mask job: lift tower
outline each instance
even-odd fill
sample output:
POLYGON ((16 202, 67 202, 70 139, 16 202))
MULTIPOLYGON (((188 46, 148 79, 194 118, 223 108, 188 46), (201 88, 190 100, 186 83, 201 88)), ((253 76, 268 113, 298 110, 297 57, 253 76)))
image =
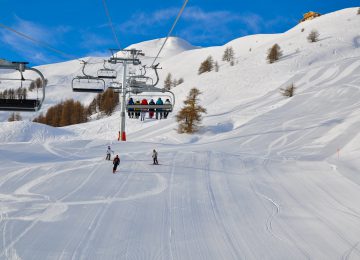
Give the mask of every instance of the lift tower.
POLYGON ((121 50, 125 57, 117 57, 118 50, 112 49, 111 50, 113 54, 111 58, 109 59, 109 63, 114 64, 122 63, 123 65, 123 73, 121 91, 119 91, 121 95, 121 116, 119 136, 118 140, 125 141, 126 141, 125 121, 126 117, 125 118, 126 102, 127 82, 126 78, 127 72, 127 65, 130 64, 134 65, 138 65, 142 64, 138 57, 140 56, 144 56, 143 52, 140 50, 133 49, 127 50, 121 50))

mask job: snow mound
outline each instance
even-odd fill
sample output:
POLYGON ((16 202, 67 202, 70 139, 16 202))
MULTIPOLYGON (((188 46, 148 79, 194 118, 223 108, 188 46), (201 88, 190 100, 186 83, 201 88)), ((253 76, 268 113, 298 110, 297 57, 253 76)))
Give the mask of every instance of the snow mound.
POLYGON ((0 123, 0 126, 2 134, 0 136, 0 142, 6 143, 7 142, 42 142, 48 140, 62 139, 62 140, 66 139, 70 137, 74 137, 74 134, 70 131, 41 124, 30 122, 21 121, 17 122, 8 122, 0 123))
MULTIPOLYGON (((164 58, 168 58, 176 55, 185 51, 196 49, 200 48, 192 45, 188 42, 184 40, 177 37, 170 37, 166 43, 161 53, 160 57, 164 58)), ((146 41, 128 46, 126 49, 138 49, 142 50, 145 54, 147 56, 151 57, 155 57, 160 49, 166 38, 161 38, 159 39, 158 39, 146 41)))

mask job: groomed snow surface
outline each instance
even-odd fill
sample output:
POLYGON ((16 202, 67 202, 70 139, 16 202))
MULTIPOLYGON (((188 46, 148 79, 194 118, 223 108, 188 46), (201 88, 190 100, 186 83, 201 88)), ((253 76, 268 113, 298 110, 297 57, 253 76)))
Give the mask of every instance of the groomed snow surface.
MULTIPOLYGON (((299 25, 284 34, 250 36, 236 40, 226 45, 234 47, 238 62, 233 67, 221 62, 220 71, 197 75, 197 67, 209 54, 220 62, 225 46, 176 52, 163 59, 162 82, 168 71, 178 78, 183 77, 186 82, 174 89, 177 98, 175 112, 166 120, 127 120, 127 142, 116 142, 119 125, 119 111, 110 117, 60 129, 29 122, 0 123, 0 259, 202 259, 360 259, 360 163, 358 159, 360 155, 360 36, 359 32, 360 16, 356 15, 357 7, 333 13, 299 25), (180 135, 176 133, 175 113, 182 107, 181 102, 194 85, 202 91, 201 104, 208 109, 201 132, 195 135, 180 135), (272 65, 266 64, 266 50, 277 42, 284 51, 284 58, 272 65), (117 173, 112 175, 112 163, 104 160, 107 144, 121 157, 121 163, 117 173), (295 96, 287 100, 279 94, 279 88, 294 83, 297 88, 295 96), (317 29, 321 35, 318 43, 309 44, 305 38, 312 29, 317 29), (151 155, 154 148, 159 152, 159 166, 152 165, 151 155)), ((49 104, 65 97, 67 92, 60 90, 71 81, 74 60, 67 63, 43 66, 49 80, 49 104)), ((92 99, 85 95, 83 102, 92 99)))

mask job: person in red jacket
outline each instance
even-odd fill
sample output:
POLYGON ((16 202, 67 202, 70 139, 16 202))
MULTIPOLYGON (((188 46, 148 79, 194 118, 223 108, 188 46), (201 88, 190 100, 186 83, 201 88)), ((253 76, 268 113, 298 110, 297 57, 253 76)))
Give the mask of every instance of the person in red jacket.
MULTIPOLYGON (((145 119, 146 114, 147 110, 148 109, 141 109, 141 121, 144 121, 145 119)), ((146 99, 144 99, 141 101, 141 105, 148 105, 148 103, 146 99)))

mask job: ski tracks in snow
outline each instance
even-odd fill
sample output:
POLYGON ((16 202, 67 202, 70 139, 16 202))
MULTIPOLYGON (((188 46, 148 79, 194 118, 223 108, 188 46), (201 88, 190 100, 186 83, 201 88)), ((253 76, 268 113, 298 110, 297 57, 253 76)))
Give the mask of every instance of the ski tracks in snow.
MULTIPOLYGON (((42 205, 44 205, 43 212, 39 214, 33 216, 33 218, 30 223, 30 225, 25 228, 18 236, 12 239, 10 243, 6 245, 6 222, 9 218, 6 214, 6 219, 4 219, 5 223, 3 229, 3 249, 0 254, 0 257, 6 255, 11 249, 12 251, 13 246, 25 236, 38 222, 42 220, 44 214, 48 214, 47 209, 54 203, 49 201, 49 196, 43 196, 48 201, 42 205)), ((58 175, 72 170, 82 168, 78 166, 77 167, 64 169, 56 172, 56 173, 44 175, 25 184, 18 188, 15 192, 15 194, 22 195, 30 195, 34 194, 30 192, 30 189, 44 182, 45 181, 58 175)), ((91 165, 87 165, 82 167, 85 168, 93 166, 91 165)))
MULTIPOLYGON (((341 257, 341 259, 351 254, 355 251, 358 253, 360 252, 354 244, 350 242, 348 238, 344 236, 339 228, 333 224, 331 220, 327 219, 327 217, 321 214, 315 210, 311 210, 311 208, 304 202, 300 200, 285 187, 270 170, 268 167, 269 160, 265 160, 263 163, 264 168, 268 174, 268 175, 272 177, 277 184, 279 184, 283 191, 287 193, 288 197, 298 204, 304 210, 314 217, 318 221, 321 223, 330 231, 341 241, 347 245, 351 248, 345 252, 344 256, 341 257)), ((286 236, 307 258, 307 259, 311 259, 310 254, 302 248, 288 235, 286 236)), ((318 184, 316 187, 324 192, 326 192, 322 188, 320 189, 318 184)), ((352 216, 354 217, 358 217, 356 213, 353 213, 352 216)), ((335 200, 336 202, 340 204, 344 207, 340 202, 335 200)), ((333 199, 333 196, 329 196, 329 194, 326 195, 333 199)), ((346 209, 350 210, 349 208, 346 209)))
POLYGON ((174 242, 173 237, 173 229, 172 224, 173 226, 172 219, 172 207, 173 207, 172 203, 173 189, 174 177, 176 166, 175 168, 176 160, 178 153, 176 152, 172 160, 171 169, 171 173, 168 186, 168 213, 169 227, 169 231, 168 233, 169 237, 168 241, 169 245, 168 244, 169 251, 169 255, 171 260, 174 260, 173 251, 172 246, 173 247, 175 247, 175 250, 174 251, 176 251, 176 245, 174 242))
POLYGON ((88 259, 89 257, 86 252, 89 252, 90 243, 94 238, 97 234, 97 231, 102 221, 108 210, 115 198, 122 192, 124 188, 127 184, 132 174, 132 171, 130 174, 126 174, 126 178, 125 179, 121 184, 118 190, 113 194, 108 196, 106 200, 110 203, 106 203, 104 207, 100 207, 90 223, 90 224, 87 229, 87 230, 83 235, 83 239, 81 239, 78 245, 72 255, 71 259, 75 260, 80 259, 88 259))
POLYGON ((232 236, 227 229, 222 217, 216 201, 215 195, 212 186, 211 182, 210 165, 212 159, 211 156, 211 152, 207 152, 207 160, 205 168, 206 174, 206 180, 207 190, 208 192, 211 205, 211 209, 212 211, 216 222, 223 232, 225 239, 230 247, 232 252, 230 253, 233 255, 234 259, 242 259, 243 257, 239 251, 238 253, 238 250, 233 241, 233 237, 232 236))
POLYGON ((342 256, 341 260, 350 260, 350 258, 352 254, 355 250, 359 250, 357 248, 360 243, 360 241, 356 243, 349 249, 350 250, 345 251, 344 255, 342 256))

